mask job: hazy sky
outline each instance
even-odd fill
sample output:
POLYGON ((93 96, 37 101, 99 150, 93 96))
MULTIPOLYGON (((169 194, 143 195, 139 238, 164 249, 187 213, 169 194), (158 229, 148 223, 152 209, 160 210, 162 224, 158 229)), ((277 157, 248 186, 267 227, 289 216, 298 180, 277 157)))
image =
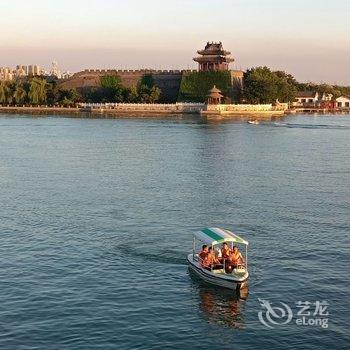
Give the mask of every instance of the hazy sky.
POLYGON ((285 70, 296 76, 298 80, 350 84, 350 0, 144 0, 10 0, 0 0, 1 22, 0 41, 1 45, 0 66, 14 66, 19 63, 28 64, 35 63, 48 67, 53 59, 57 60, 62 70, 77 71, 86 68, 115 68, 128 69, 139 68, 176 69, 197 67, 192 59, 198 49, 202 48, 207 41, 222 41, 226 49, 231 51, 236 61, 232 68, 247 68, 259 65, 266 65, 272 68, 285 70))

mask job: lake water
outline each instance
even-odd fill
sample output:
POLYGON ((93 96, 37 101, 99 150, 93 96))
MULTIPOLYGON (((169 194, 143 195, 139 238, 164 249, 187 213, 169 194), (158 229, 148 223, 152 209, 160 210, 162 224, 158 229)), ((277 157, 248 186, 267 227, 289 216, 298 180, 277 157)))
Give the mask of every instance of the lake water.
MULTIPOLYGON (((349 306, 350 154, 350 116, 292 116, 254 126, 241 121, 205 124, 192 119, 89 119, 3 115, 0 119, 0 236, 0 349, 209 349, 349 349, 349 306), (185 258, 191 248, 193 231, 208 226, 224 227, 233 230, 249 240, 250 281, 248 290, 238 296, 232 292, 205 285, 189 275, 185 258), (296 324, 297 301, 328 302, 328 327, 296 324), (281 307, 281 301, 290 307, 294 315, 289 323, 268 328, 259 321, 258 313, 263 310, 259 298, 281 307)), ((284 320, 275 318, 277 324, 284 320)))

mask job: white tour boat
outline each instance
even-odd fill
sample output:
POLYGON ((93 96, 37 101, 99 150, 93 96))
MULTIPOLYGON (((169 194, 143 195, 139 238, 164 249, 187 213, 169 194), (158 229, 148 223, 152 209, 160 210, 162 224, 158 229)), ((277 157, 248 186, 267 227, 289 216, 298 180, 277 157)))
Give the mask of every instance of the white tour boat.
POLYGON ((250 124, 257 125, 259 124, 259 121, 257 120, 248 120, 249 125, 250 124))
POLYGON ((187 258, 189 264, 189 268, 199 277, 205 281, 212 284, 231 289, 238 290, 246 286, 249 275, 247 261, 247 255, 248 241, 247 241, 230 231, 225 229, 217 228, 208 228, 195 232, 193 238, 193 252, 189 254, 187 258), (203 267, 200 260, 197 250, 196 241, 200 241, 202 244, 206 244, 209 248, 211 246, 215 252, 215 248, 221 248, 221 246, 225 241, 231 248, 235 245, 241 245, 245 246, 245 253, 242 255, 244 259, 244 264, 239 265, 230 272, 227 272, 224 260, 223 268, 217 269, 203 267))

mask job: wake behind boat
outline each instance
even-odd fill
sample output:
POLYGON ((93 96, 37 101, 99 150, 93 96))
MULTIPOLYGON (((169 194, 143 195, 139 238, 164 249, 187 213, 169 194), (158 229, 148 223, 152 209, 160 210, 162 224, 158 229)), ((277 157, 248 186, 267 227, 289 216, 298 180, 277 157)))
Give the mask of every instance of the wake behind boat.
POLYGON ((243 288, 247 283, 249 275, 247 261, 247 255, 248 241, 247 241, 230 231, 225 229, 215 228, 208 228, 195 232, 193 238, 193 250, 191 254, 188 254, 187 258, 190 270, 203 280, 207 282, 218 286, 236 290, 243 288), (206 264, 204 259, 202 259, 203 255, 196 253, 197 249, 196 244, 199 240, 203 245, 203 249, 208 246, 212 253, 220 255, 221 249, 217 246, 230 246, 230 249, 232 256, 235 252, 242 257, 236 264, 232 264, 230 257, 218 256, 216 263, 206 264), (245 257, 240 253, 237 247, 233 246, 237 244, 245 246, 245 257))

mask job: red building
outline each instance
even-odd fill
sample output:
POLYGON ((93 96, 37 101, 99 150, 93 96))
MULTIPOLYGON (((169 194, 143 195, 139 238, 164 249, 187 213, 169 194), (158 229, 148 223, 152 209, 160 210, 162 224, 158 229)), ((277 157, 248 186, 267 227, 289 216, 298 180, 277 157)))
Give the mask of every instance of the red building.
POLYGON ((199 71, 225 71, 229 70, 229 64, 235 60, 228 55, 232 54, 228 51, 225 51, 221 42, 217 43, 211 42, 210 44, 208 41, 204 49, 197 52, 200 56, 193 58, 194 61, 198 62, 199 66, 199 71))

